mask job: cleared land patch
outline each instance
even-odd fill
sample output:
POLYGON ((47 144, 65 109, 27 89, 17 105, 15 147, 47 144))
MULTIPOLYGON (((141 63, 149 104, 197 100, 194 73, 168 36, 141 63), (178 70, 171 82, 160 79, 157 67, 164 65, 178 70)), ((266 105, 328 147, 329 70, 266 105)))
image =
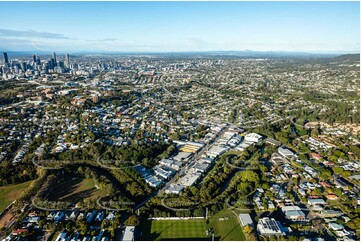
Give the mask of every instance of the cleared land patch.
POLYGON ((97 197, 101 197, 106 196, 106 191, 97 188, 94 180, 90 178, 83 178, 78 176, 64 175, 61 180, 49 187, 48 193, 46 199, 50 201, 64 201, 74 203, 74 204, 86 198, 96 199, 97 197))

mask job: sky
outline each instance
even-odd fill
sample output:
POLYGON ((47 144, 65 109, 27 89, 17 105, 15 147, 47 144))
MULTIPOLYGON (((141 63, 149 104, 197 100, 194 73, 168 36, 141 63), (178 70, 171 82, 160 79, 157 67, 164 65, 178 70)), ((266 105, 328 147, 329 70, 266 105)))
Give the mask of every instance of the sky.
POLYGON ((71 52, 82 51, 157 52, 190 51, 217 51, 238 50, 304 52, 355 53, 360 51, 360 2, 354 2, 0 2, 0 51, 62 51, 71 52))

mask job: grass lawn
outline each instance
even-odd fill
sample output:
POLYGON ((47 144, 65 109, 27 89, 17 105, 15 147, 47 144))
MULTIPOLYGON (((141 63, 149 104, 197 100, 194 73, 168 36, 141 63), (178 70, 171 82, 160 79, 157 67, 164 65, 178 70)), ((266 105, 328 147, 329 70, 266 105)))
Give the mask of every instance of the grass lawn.
POLYGON ((148 220, 143 223, 140 227, 141 232, 140 240, 207 240, 209 239, 206 233, 206 224, 204 219, 192 219, 190 220, 148 220))
POLYGON ((47 198, 50 201, 65 201, 73 203, 76 203, 86 198, 94 198, 106 196, 106 192, 97 188, 95 183, 93 179, 89 178, 76 177, 68 175, 64 175, 60 181, 50 187, 49 192, 47 198))
POLYGON ((32 181, 27 181, 29 182, 19 183, 21 184, 9 185, 0 187, 0 212, 1 212, 10 204, 21 195, 21 194, 25 189, 29 187, 29 186, 32 181))
POLYGON ((245 240, 245 237, 242 230, 239 219, 230 209, 225 209, 221 211, 214 215, 209 218, 210 222, 209 226, 212 227, 215 235, 215 240, 239 241, 245 240))

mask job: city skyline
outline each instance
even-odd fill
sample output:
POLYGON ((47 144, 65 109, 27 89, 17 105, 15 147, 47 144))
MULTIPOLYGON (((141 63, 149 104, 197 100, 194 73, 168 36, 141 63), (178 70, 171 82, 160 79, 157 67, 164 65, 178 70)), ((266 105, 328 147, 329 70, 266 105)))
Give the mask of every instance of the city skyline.
POLYGON ((61 2, 0 2, 0 6, 3 11, 0 17, 0 51, 20 51, 71 52, 84 51, 119 52, 176 52, 199 51, 243 51, 248 50, 263 51, 304 52, 333 53, 352 53, 359 52, 360 37, 359 2, 61 2), (23 25, 29 21, 32 25, 23 25))

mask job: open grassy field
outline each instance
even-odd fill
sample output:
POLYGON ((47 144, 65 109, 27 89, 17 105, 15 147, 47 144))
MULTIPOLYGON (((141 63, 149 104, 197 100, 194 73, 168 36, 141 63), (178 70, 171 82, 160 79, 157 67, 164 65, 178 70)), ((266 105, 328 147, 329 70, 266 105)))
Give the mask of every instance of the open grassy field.
POLYGON ((140 240, 208 240, 209 238, 206 234, 206 224, 204 219, 193 219, 189 220, 148 220, 143 223, 140 227, 140 240))
POLYGON ((65 175, 62 179, 55 184, 50 187, 47 197, 48 201, 64 201, 74 203, 76 203, 86 198, 94 198, 106 196, 106 192, 97 188, 94 180, 90 178, 74 177, 75 176, 65 175))
POLYGON ((25 189, 29 187, 29 186, 32 181, 28 181, 28 182, 13 185, 9 185, 0 187, 0 212, 1 212, 10 204, 21 195, 21 194, 25 189))
POLYGON ((239 241, 245 240, 245 237, 242 230, 239 219, 230 209, 225 209, 221 211, 214 215, 209 218, 210 221, 209 226, 212 227, 215 235, 215 240, 239 241))

